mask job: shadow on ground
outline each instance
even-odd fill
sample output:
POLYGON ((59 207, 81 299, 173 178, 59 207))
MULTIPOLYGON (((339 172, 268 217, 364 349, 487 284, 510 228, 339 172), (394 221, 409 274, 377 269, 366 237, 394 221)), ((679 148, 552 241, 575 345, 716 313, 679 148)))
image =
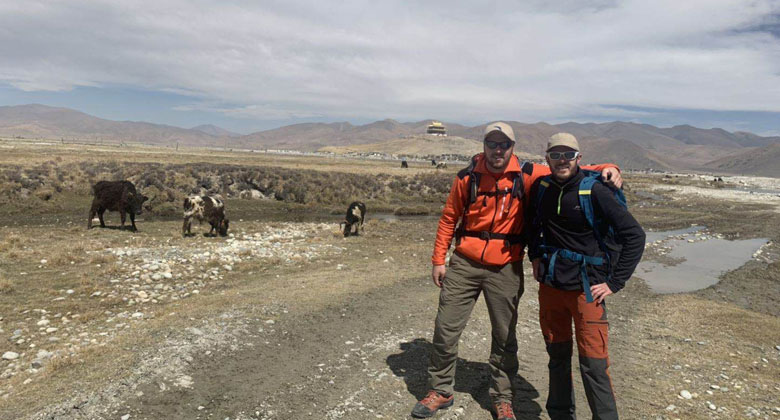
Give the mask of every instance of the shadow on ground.
MULTIPOLYGON (((404 342, 400 344, 401 353, 389 355, 386 361, 395 376, 404 378, 408 392, 414 396, 415 401, 422 399, 428 390, 427 366, 432 345, 427 339, 417 338, 409 342, 404 342)), ((490 398, 488 392, 490 378, 489 367, 488 363, 473 362, 458 358, 456 368, 455 391, 469 393, 480 405, 485 410, 492 411, 490 398)), ((521 376, 517 375, 514 380, 516 390, 513 404, 516 414, 523 419, 530 419, 539 418, 543 408, 535 401, 539 396, 539 392, 521 376)), ((410 400, 410 411, 413 404, 410 400)))

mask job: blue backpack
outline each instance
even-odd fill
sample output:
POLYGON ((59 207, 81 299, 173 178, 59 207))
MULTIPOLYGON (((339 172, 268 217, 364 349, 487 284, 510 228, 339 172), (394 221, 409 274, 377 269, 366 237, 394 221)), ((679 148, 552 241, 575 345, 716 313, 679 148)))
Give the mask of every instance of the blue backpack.
MULTIPOLYGON (((587 302, 594 302, 587 273, 587 265, 600 266, 607 263, 608 272, 607 279, 612 276, 613 262, 617 261, 619 250, 610 249, 601 233, 604 229, 604 220, 595 214, 591 197, 593 185, 597 183, 604 183, 600 173, 580 168, 584 175, 584 179, 580 182, 578 194, 580 206, 589 225, 592 230, 605 257, 589 256, 569 250, 548 246, 543 242, 541 248, 544 253, 543 258, 549 262, 545 280, 549 282, 553 281, 555 262, 558 257, 565 258, 580 263, 580 271, 587 302)), ((536 217, 533 223, 535 231, 539 232, 538 228, 541 224, 541 204, 543 196, 552 179, 552 175, 548 175, 540 181, 537 194, 536 217)), ((627 209, 627 202, 622 189, 613 190, 614 195, 619 204, 627 209)), ((606 230, 606 238, 614 238, 614 231, 612 226, 608 226, 606 230)))

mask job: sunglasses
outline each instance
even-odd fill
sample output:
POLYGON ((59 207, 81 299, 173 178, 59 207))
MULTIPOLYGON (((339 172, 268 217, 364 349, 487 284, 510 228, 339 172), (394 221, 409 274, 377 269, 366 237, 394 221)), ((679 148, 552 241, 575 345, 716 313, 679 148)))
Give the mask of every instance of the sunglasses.
POLYGON ((572 160, 576 159, 579 155, 579 151, 567 151, 563 152, 549 152, 547 153, 548 157, 552 160, 558 160, 562 158, 566 160, 572 160))
POLYGON ((507 150, 511 147, 512 147, 514 143, 510 140, 499 142, 487 140, 484 141, 485 145, 490 149, 495 149, 499 147, 503 150, 507 150))

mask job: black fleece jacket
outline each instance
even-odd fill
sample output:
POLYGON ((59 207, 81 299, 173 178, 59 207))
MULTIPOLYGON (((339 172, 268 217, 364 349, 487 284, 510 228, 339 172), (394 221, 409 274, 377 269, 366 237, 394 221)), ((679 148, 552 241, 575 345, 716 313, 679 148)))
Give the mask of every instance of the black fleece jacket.
MULTIPOLYGON (((580 207, 579 198, 579 185, 584 176, 581 169, 562 186, 552 180, 541 199, 539 225, 530 227, 529 256, 531 260, 542 257, 543 250, 539 248, 542 244, 558 248, 567 249, 584 255, 604 257, 605 253, 600 248, 599 244, 580 207)), ((588 279, 592 285, 606 282, 613 293, 621 290, 633 273, 643 254, 645 243, 645 233, 637 221, 615 198, 612 190, 600 183, 594 183, 591 195, 595 216, 602 219, 602 238, 606 238, 608 227, 612 226, 615 233, 613 241, 607 240, 607 246, 613 250, 612 255, 613 276, 607 281, 609 270, 606 264, 599 266, 587 266, 588 279), (619 249, 619 259, 613 260, 619 249)), ((565 290, 582 290, 582 283, 579 263, 558 256, 555 265, 555 271, 550 286, 565 290)), ((532 187, 529 197, 531 205, 527 206, 527 221, 536 221, 539 179, 532 187)), ((542 272, 542 280, 544 281, 549 261, 544 261, 542 272)))

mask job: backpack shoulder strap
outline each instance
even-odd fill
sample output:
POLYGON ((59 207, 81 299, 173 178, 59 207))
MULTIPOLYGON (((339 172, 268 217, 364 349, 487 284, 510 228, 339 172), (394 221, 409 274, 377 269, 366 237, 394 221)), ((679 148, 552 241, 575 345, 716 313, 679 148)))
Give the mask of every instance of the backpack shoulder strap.
POLYGON ((580 169, 584 172, 585 176, 580 183, 578 193, 580 206, 584 214, 584 216, 590 227, 595 231, 597 230, 595 220, 595 216, 591 197, 593 185, 597 182, 600 182, 598 173, 580 169))
POLYGON ((530 175, 533 170, 533 165, 526 161, 519 161, 516 155, 515 157, 520 165, 521 169, 520 173, 515 173, 513 181, 512 191, 511 192, 513 197, 517 199, 522 199, 525 191, 524 184, 524 173, 530 175))
POLYGON ((551 174, 540 179, 538 184, 536 197, 535 208, 535 215, 534 219, 532 223, 535 228, 541 225, 541 213, 542 201, 544 194, 546 190, 549 186, 551 181, 551 174))
POLYGON ((468 177, 468 185, 462 213, 460 223, 455 232, 456 240, 456 244, 459 244, 460 238, 465 231, 465 227, 467 222, 467 215, 470 205, 476 202, 479 184, 480 184, 481 174, 475 171, 478 161, 478 153, 471 158, 468 166, 457 173, 460 180, 468 177))

